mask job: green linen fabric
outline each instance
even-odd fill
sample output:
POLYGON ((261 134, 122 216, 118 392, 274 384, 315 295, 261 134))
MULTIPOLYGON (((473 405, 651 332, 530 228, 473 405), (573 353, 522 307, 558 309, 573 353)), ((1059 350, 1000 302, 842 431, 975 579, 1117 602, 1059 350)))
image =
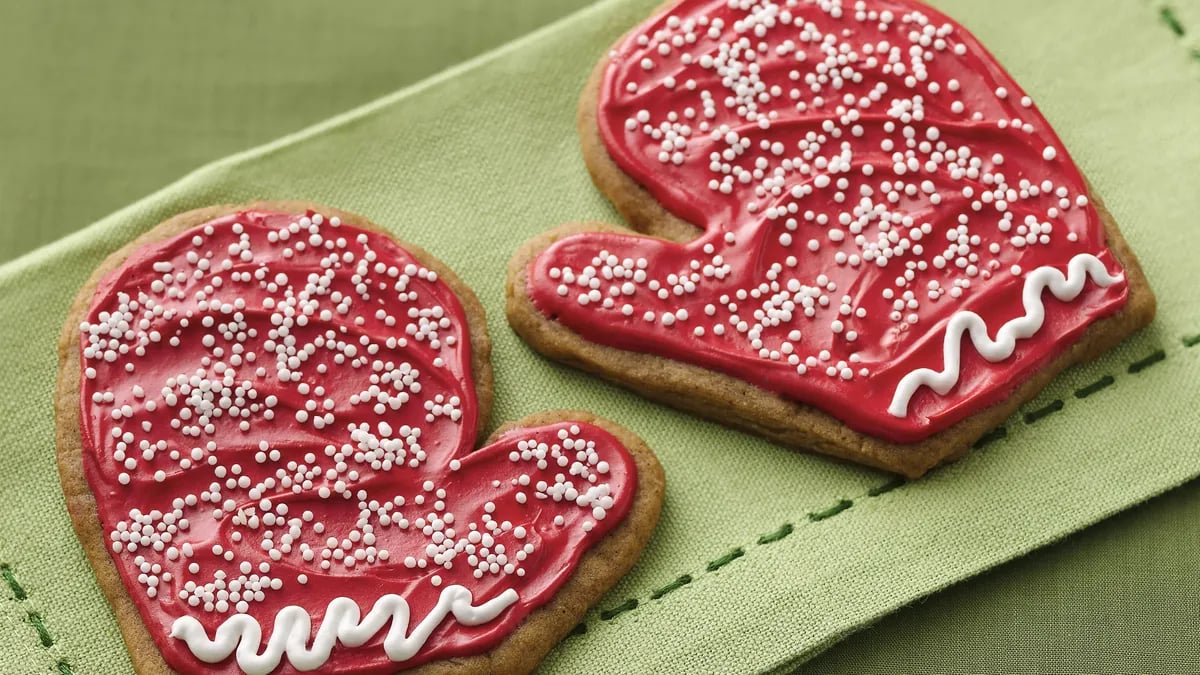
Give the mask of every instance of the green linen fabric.
POLYGON ((0 5, 0 200, 11 222, 37 226, 0 228, 0 262, 72 232, 205 163, 292 132, 397 89, 503 43, 588 4, 592 0, 452 0, 440 3, 414 2, 379 3, 372 0, 272 0, 250 3, 216 0, 186 3, 128 0, 112 6, 80 0, 8 0, 0 5))
POLYGON ((1185 49, 1165 31, 1149 3, 1118 3, 1098 14, 1087 0, 1063 0, 1048 6, 1029 0, 996 6, 964 0, 937 2, 973 29, 1036 98, 1121 222, 1161 297, 1157 324, 1107 357, 1062 376, 1029 411, 1061 398, 1065 408, 1033 424, 1011 420, 1005 437, 925 480, 870 497, 888 478, 877 473, 802 455, 669 411, 538 358, 512 336, 502 320, 502 268, 513 248, 529 235, 562 220, 616 217, 587 181, 573 135, 573 108, 580 84, 597 54, 655 3, 606 1, 481 60, 276 143, 217 163, 47 249, 0 268, 0 312, 13 319, 0 328, 5 358, 0 367, 0 451, 8 461, 0 485, 9 499, 0 521, 0 570, 24 588, 0 609, 6 639, 0 658, 21 672, 51 672, 63 661, 77 673, 121 672, 129 668, 111 619, 69 529, 54 473, 49 397, 54 375, 53 340, 73 291, 103 255, 168 214, 208 203, 266 197, 304 197, 364 213, 440 256, 476 288, 489 310, 497 373, 496 423, 547 407, 578 406, 621 420, 646 438, 663 460, 670 482, 664 520, 642 563, 587 620, 587 633, 569 639, 549 658, 545 670, 734 672, 787 668, 907 603, 1046 543, 1200 474, 1195 440, 1199 395, 1197 353, 1188 337, 1200 332, 1200 301, 1190 289, 1195 266, 1187 219, 1200 205, 1189 184, 1200 146, 1179 115, 1200 103, 1200 88, 1185 49), (1107 374, 1116 384, 1083 400, 1073 394, 1107 374), (654 599, 686 574, 692 581, 654 599), (1090 16, 1088 32, 1075 31, 1084 13, 1090 16))
POLYGON ((1197 580, 1200 576, 1196 525, 1200 520, 1200 489, 1193 483, 1108 520, 1048 548, 984 574, 898 612, 843 641, 803 665, 795 675, 833 675, 871 673, 1200 673, 1200 605, 1197 601, 1197 580))

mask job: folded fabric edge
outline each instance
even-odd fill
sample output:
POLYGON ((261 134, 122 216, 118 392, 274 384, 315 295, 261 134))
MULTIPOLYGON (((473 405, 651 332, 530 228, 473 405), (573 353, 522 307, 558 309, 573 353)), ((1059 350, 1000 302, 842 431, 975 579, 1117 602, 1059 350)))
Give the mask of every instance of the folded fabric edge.
MULTIPOLYGON (((928 586, 891 597, 883 597, 862 616, 833 618, 828 630, 808 641, 777 647, 773 653, 763 653, 761 662, 746 665, 748 669, 761 672, 789 672, 840 641, 917 601, 1064 539, 1200 477, 1200 467, 1180 456, 1138 476, 1135 480, 1118 479, 1122 489, 1105 492, 1103 498, 1068 514, 1065 522, 1058 521, 1023 541, 1010 540, 994 554, 961 561, 962 565, 929 580, 928 586)), ((875 513, 888 507, 880 503, 897 499, 910 490, 921 491, 923 484, 918 480, 905 489, 905 481, 894 481, 868 489, 865 493, 826 503, 821 510, 795 512, 791 521, 775 531, 763 531, 757 541, 749 538, 704 568, 702 564, 673 580, 664 576, 661 588, 635 596, 613 596, 592 612, 578 634, 620 630, 612 620, 626 614, 652 612, 657 602, 685 587, 695 593, 715 582, 708 573, 721 570, 726 583, 755 571, 744 569, 744 561, 756 561, 759 547, 785 540, 794 545, 796 536, 821 521, 820 527, 857 527, 845 521, 863 513, 862 504, 875 513)), ((1184 359, 1177 367, 1192 372, 1199 363, 1200 334, 1186 333, 1146 355, 1138 353, 1122 360, 1120 370, 1134 377, 1162 363, 1184 359)), ((1086 399, 1099 390, 1082 382, 1064 383, 1053 393, 1063 398, 1086 399)), ((945 468, 943 472, 966 472, 977 460, 986 460, 986 452, 945 468)), ((1020 442, 1020 437, 1002 433, 988 438, 986 445, 1020 442)), ((1014 418, 1032 426, 1044 417, 1033 417, 1035 410, 1014 418)), ((1111 385, 1111 375, 1099 380, 1111 385)), ((1071 488, 1083 492, 1080 485, 1071 488)), ((771 651, 768 644, 762 651, 771 651)))
POLYGON ((980 564, 976 568, 954 576, 938 586, 931 588, 927 592, 914 595, 903 603, 879 610, 868 617, 849 626, 843 631, 830 633, 826 638, 804 652, 784 659, 763 669, 761 673, 772 675, 789 675, 805 663, 819 656, 840 642, 859 632, 870 629, 874 624, 895 613, 953 587, 1036 552, 1059 543, 1114 516, 1147 503, 1200 477, 1200 473, 1194 473, 1173 481, 1157 489, 1140 500, 1116 505, 1099 512, 1094 517, 1068 526, 1063 532, 1014 551, 1012 555, 980 564))

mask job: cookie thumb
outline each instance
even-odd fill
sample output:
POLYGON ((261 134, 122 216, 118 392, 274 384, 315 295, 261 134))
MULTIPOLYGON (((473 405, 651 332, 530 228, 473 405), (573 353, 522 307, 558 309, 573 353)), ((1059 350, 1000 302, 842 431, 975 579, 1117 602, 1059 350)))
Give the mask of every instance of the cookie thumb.
POLYGON ((575 224, 560 227, 530 242, 513 258, 509 278, 510 302, 509 315, 519 332, 523 323, 547 320, 563 324, 577 333, 588 334, 587 328, 603 323, 606 344, 629 350, 643 351, 647 341, 684 341, 695 328, 697 318, 690 315, 707 289, 702 279, 726 273, 702 262, 691 251, 692 246, 639 235, 623 228, 597 224, 575 224))

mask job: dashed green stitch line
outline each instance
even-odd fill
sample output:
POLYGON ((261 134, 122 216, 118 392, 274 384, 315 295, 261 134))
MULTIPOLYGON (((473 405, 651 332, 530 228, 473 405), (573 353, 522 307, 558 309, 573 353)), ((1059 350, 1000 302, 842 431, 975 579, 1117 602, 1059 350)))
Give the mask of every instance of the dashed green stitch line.
MULTIPOLYGON (((808 513, 807 517, 810 522, 818 522, 832 517, 853 507, 855 500, 842 499, 827 509, 808 513)), ((1024 415, 1025 424, 1032 424, 1065 408, 1065 401, 1057 399, 1049 404, 1024 415)), ((1105 375, 1098 380, 1074 391, 1076 398, 1083 399, 1114 384, 1117 380, 1111 375, 1105 375)), ((1166 352, 1160 349, 1141 359, 1129 364, 1128 373, 1136 374, 1167 358, 1166 352)), ((695 580, 691 575, 685 574, 650 593, 649 599, 657 600, 695 580)), ((713 573, 746 554, 746 550, 740 546, 726 554, 708 563, 704 570, 709 573, 713 573)), ((774 531, 760 536, 757 540, 758 545, 769 545, 785 538, 795 531, 793 523, 784 523, 774 531)), ((875 498, 893 491, 905 485, 907 481, 898 477, 867 490, 864 498, 875 498)), ((637 599, 631 597, 619 606, 599 612, 601 620, 609 621, 619 615, 636 609, 639 605, 637 599)), ((1008 433, 1006 426, 1000 426, 985 434, 974 443, 973 448, 979 449, 1007 437, 1008 433)), ((1189 348, 1200 345, 1200 334, 1181 337, 1183 347, 1189 348)), ((581 623, 569 635, 577 635, 587 633, 586 623, 581 623)))
MULTIPOLYGON (((55 642, 40 613, 33 609, 27 609, 26 619, 33 627, 43 648, 49 649, 53 647, 55 642)), ((7 563, 0 563, 0 575, 8 586, 13 595, 15 601, 23 603, 29 599, 28 593, 17 580, 11 566, 7 563)), ((61 659, 54 665, 59 675, 74 675, 73 669, 65 659, 61 659)))
MULTIPOLYGON (((1159 17, 1163 24, 1168 27, 1177 39, 1184 40, 1187 33, 1187 30, 1171 6, 1164 5, 1159 10, 1159 17)), ((1200 48, 1193 47, 1188 50, 1188 54, 1192 59, 1200 61, 1200 48)))
POLYGON ((1160 18, 1171 30, 1176 36, 1181 38, 1185 36, 1186 31, 1183 25, 1176 15, 1172 7, 1168 6, 1162 6, 1159 12, 1160 18))
POLYGON ((1031 425, 1054 413, 1061 411, 1065 405, 1063 400, 1057 399, 1049 404, 1038 409, 1024 414, 1024 421, 1026 425, 1031 425))
POLYGON ((867 497, 877 497, 892 491, 902 486, 907 482, 905 479, 897 477, 889 482, 869 489, 867 492, 867 497))
POLYGON ((656 600, 661 598, 671 592, 691 583, 693 579, 692 575, 684 574, 668 584, 652 592, 649 598, 656 600))
MULTIPOLYGON (((650 593, 649 599, 657 600, 676 590, 693 582, 695 578, 689 574, 684 574, 650 593)), ((744 547, 737 547, 726 554, 708 563, 705 568, 706 573, 714 572, 746 554, 744 547)), ((795 526, 791 523, 785 523, 776 530, 760 536, 756 543, 760 545, 769 545, 785 538, 794 532, 795 526)), ((829 518, 853 506, 854 500, 842 499, 835 505, 823 511, 808 514, 808 520, 815 522, 829 518)), ((600 612, 600 620, 609 621, 623 613, 636 609, 639 605, 637 599, 631 598, 620 605, 600 612)), ((874 498, 890 492, 904 485, 907 481, 901 478, 894 478, 886 483, 870 488, 866 493, 865 498, 874 498)), ((587 630, 585 622, 574 628, 568 636, 584 634, 587 630)))
POLYGON ((26 600, 27 596, 26 592, 16 579, 9 564, 5 563, 0 564, 0 573, 12 592, 16 600, 21 601, 26 600))
POLYGON ((1106 375, 1098 380, 1086 386, 1077 389, 1074 394, 1076 398, 1083 399, 1104 389, 1114 384, 1116 379, 1110 375, 1106 375))
POLYGON ((821 511, 811 512, 807 516, 810 521, 816 522, 828 519, 852 507, 854 502, 848 499, 840 499, 837 503, 830 507, 821 511))
POLYGON ((52 647, 54 643, 53 639, 45 625, 40 613, 31 610, 28 614, 28 620, 34 627, 37 633, 43 647, 48 648, 52 647))
POLYGON ((742 547, 738 547, 726 554, 708 563, 706 567, 706 572, 714 572, 727 565, 734 560, 743 556, 746 552, 742 547))
POLYGON ((1165 351, 1160 349, 1140 360, 1130 364, 1127 371, 1131 374, 1136 374, 1147 368, 1160 362, 1167 358, 1165 351))
POLYGON ((794 526, 790 523, 785 523, 775 531, 761 536, 756 542, 760 545, 764 545, 776 542, 791 534, 794 530, 794 526))
POLYGON ((621 614, 637 608, 638 604, 638 599, 630 598, 620 605, 608 610, 602 610, 600 613, 600 618, 605 621, 609 621, 621 614))

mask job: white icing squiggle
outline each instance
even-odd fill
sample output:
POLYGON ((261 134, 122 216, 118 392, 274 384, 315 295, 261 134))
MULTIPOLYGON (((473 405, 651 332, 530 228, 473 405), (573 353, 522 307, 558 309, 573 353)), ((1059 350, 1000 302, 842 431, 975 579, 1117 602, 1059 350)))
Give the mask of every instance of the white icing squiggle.
POLYGON ((1069 261, 1066 277, 1056 267, 1046 266, 1035 269, 1026 276, 1022 297, 1025 315, 1008 321, 1000 328, 994 341, 988 335, 985 321, 977 313, 965 311, 954 314, 947 325, 944 343, 944 369, 940 372, 927 368, 917 369, 907 374, 899 383, 888 411, 895 417, 907 417, 909 400, 921 386, 928 386, 940 395, 944 395, 958 382, 960 370, 962 335, 969 332, 973 344, 982 357, 993 363, 1009 358, 1015 349, 1016 340, 1032 337, 1043 325, 1045 313, 1041 295, 1048 288, 1054 296, 1064 302, 1073 300, 1081 293, 1088 277, 1100 287, 1105 288, 1121 280, 1123 275, 1111 276, 1102 261, 1092 254, 1078 254, 1069 261))
POLYGON ((458 584, 443 588, 437 604, 423 620, 407 635, 410 619, 409 604, 399 595, 387 594, 380 597, 365 617, 360 617, 360 609, 353 599, 339 596, 330 601, 323 622, 312 640, 312 649, 307 647, 311 633, 311 620, 307 610, 298 606, 286 606, 276 614, 273 632, 263 652, 259 654, 263 631, 256 618, 243 614, 233 615, 220 625, 211 640, 202 624, 194 617, 184 616, 174 620, 170 636, 185 641, 195 657, 206 663, 218 663, 236 650, 237 664, 248 675, 265 675, 278 667, 285 652, 292 667, 299 671, 313 671, 327 661, 336 642, 353 648, 369 641, 390 620, 391 624, 383 643, 384 650, 392 661, 400 662, 411 658, 422 648, 432 632, 451 613, 461 625, 474 626, 489 622, 518 600, 518 592, 509 588, 480 606, 472 606, 472 592, 458 584))

